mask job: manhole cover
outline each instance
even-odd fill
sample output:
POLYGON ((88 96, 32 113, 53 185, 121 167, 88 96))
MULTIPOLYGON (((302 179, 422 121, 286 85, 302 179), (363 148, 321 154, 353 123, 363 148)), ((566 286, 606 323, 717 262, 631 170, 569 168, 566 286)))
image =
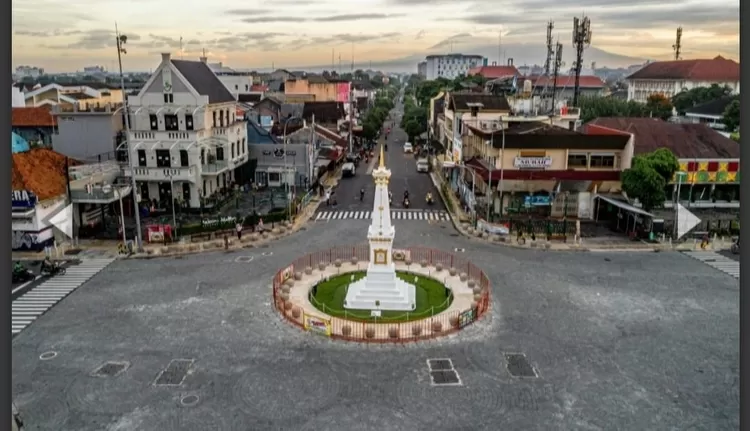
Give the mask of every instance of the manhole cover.
POLYGON ((537 378, 537 373, 526 358, 525 354, 517 354, 505 354, 505 358, 507 363, 507 369, 510 374, 515 377, 526 377, 537 378))
POLYGON ((129 362, 117 362, 111 361, 105 363, 96 369, 92 372, 92 376, 101 377, 113 377, 118 375, 125 371, 129 366, 129 362))
POLYGON ((44 360, 44 361, 53 359, 54 358, 58 355, 58 353, 54 351, 49 351, 41 354, 39 357, 40 360, 44 360))
POLYGON ((83 251, 80 249, 70 249, 72 250, 68 250, 63 254, 68 255, 77 255, 83 251))
POLYGON ((440 371, 453 370, 453 365, 451 359, 428 359, 428 366, 431 371, 440 371))
POLYGON ((199 401, 200 400, 199 396, 195 395, 186 395, 181 398, 180 403, 184 406, 191 406, 196 405, 199 401))
POLYGON ((431 371, 430 374, 432 380, 432 384, 436 386, 456 386, 461 385, 460 380, 456 371, 431 371))
POLYGON ((157 386, 178 386, 182 384, 194 362, 194 359, 176 359, 171 361, 165 369, 161 371, 154 383, 157 386))

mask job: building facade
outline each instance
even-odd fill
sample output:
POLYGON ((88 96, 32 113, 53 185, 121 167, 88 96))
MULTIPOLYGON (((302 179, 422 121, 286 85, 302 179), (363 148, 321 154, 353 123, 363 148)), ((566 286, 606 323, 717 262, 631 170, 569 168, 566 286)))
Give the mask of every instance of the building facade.
POLYGON ((117 150, 124 149, 120 146, 126 142, 123 130, 124 112, 122 105, 107 104, 103 106, 81 109, 76 105, 67 107, 58 105, 52 108, 52 115, 56 118, 57 132, 52 139, 52 148, 59 153, 77 160, 92 160, 96 159, 105 160, 113 159, 117 150))
POLYGON ((733 94, 740 94, 740 65, 735 61, 718 56, 712 59, 682 60, 649 63, 625 79, 628 84, 628 100, 645 103, 651 94, 661 94, 669 98, 681 92, 700 87, 708 87, 714 84, 731 87, 733 94))
POLYGON ((52 114, 49 107, 24 107, 22 108, 12 108, 12 116, 11 121, 12 131, 24 139, 32 146, 36 146, 51 147, 53 138, 57 130, 57 124, 56 119, 52 114))
POLYGON ((130 167, 127 174, 134 175, 138 185, 136 190, 140 202, 147 201, 161 209, 175 201, 186 208, 207 208, 229 193, 234 184, 235 170, 248 161, 246 126, 244 119, 237 116, 238 103, 235 98, 210 69, 205 61, 172 60, 170 54, 162 54, 162 62, 137 96, 129 96, 131 128, 128 138, 130 167))
POLYGON ((461 75, 468 75, 469 70, 479 66, 486 65, 487 59, 479 55, 449 54, 444 55, 430 55, 425 58, 425 76, 427 80, 434 80, 438 78, 454 79, 461 75))
POLYGON ((417 68, 417 75, 423 78, 426 78, 427 74, 427 61, 423 61, 418 63, 417 68))

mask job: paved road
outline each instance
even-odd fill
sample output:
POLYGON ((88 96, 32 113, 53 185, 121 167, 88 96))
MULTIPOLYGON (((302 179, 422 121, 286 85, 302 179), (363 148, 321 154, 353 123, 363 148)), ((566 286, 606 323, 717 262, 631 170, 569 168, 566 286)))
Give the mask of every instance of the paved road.
MULTIPOLYGON (((398 104, 391 112, 391 117, 396 126, 391 131, 388 137, 388 150, 385 154, 386 164, 392 173, 390 189, 393 194, 393 203, 391 208, 395 210, 403 209, 402 200, 405 189, 409 191, 411 201, 410 209, 441 210, 445 209, 428 173, 418 173, 416 169, 416 160, 412 154, 403 154, 403 145, 407 139, 406 133, 398 127, 403 110, 403 104, 398 104), (424 198, 428 192, 432 192, 435 201, 434 205, 427 205, 424 198)), ((350 178, 342 178, 336 190, 337 204, 336 208, 327 208, 325 204, 321 205, 320 211, 372 211, 372 198, 375 187, 371 175, 372 169, 378 166, 375 159, 367 165, 362 161, 355 176, 350 178), (360 202, 360 191, 363 187, 365 191, 365 199, 360 202)))
POLYGON ((181 430, 395 430, 635 430, 688 429, 734 430, 738 428, 739 322, 738 281, 681 253, 561 253, 503 248, 459 237, 448 227, 407 220, 397 234, 396 247, 418 245, 444 250, 465 249, 464 255, 486 271, 493 284, 491 315, 452 338, 401 346, 365 346, 332 341, 320 336, 307 334, 279 319, 271 306, 270 281, 275 271, 302 254, 335 244, 362 242, 368 220, 343 220, 303 231, 265 248, 162 259, 116 261, 26 328, 12 343, 13 396, 29 428, 44 430, 181 430), (435 388, 430 386, 425 362, 431 358, 451 358, 464 386, 435 388), (176 387, 156 387, 155 379, 173 359, 193 359, 192 372, 176 387), (523 352, 540 375, 534 379, 510 378, 503 353, 523 352), (92 372, 107 361, 124 362, 127 370, 112 377, 93 377, 92 372), (41 353, 54 350, 58 356, 41 361, 41 353))

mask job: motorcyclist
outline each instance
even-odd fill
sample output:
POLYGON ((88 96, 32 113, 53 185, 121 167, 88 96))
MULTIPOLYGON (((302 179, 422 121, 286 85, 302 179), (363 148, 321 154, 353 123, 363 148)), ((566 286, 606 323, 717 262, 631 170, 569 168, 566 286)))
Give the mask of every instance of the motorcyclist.
POLYGON ((433 201, 433 197, 431 192, 428 192, 426 195, 426 202, 428 203, 432 203, 433 201))
POLYGON ((408 199, 409 195, 409 194, 408 190, 405 190, 404 193, 404 199, 408 199))
POLYGON ((16 261, 13 268, 13 273, 16 274, 20 274, 26 271, 26 269, 24 265, 19 261, 16 261))
POLYGON ((42 261, 40 271, 52 271, 54 266, 49 256, 46 256, 44 260, 42 261))
POLYGON ((365 189, 363 187, 360 191, 360 201, 363 201, 365 193, 365 189))
POLYGON ((392 192, 390 190, 388 191, 389 203, 392 203, 392 192))

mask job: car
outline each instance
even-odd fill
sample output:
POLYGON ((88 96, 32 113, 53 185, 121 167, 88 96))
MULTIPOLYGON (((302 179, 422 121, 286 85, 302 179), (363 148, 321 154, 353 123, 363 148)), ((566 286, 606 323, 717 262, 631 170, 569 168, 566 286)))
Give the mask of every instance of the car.
POLYGON ((356 169, 354 163, 348 162, 350 163, 345 163, 342 167, 342 171, 343 177, 352 177, 355 175, 356 169))
POLYGON ((404 154, 405 153, 413 153, 413 147, 411 143, 407 142, 403 145, 404 154))
POLYGON ((417 172, 423 173, 422 172, 426 173, 429 172, 429 163, 427 159, 425 158, 421 158, 416 161, 417 172))

